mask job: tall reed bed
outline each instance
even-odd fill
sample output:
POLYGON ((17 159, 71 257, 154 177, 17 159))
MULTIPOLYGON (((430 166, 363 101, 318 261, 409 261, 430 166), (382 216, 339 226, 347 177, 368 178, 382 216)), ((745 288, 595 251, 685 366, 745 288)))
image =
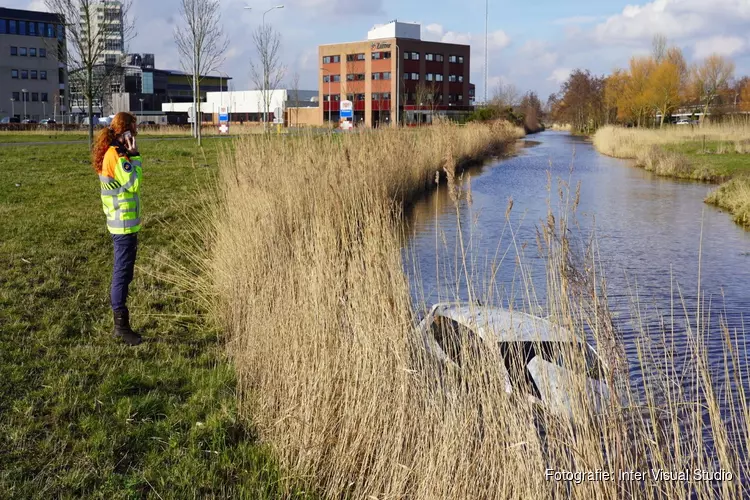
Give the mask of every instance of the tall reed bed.
MULTIPOLYGON (((459 164, 487 156, 521 134, 505 124, 460 126, 442 125, 416 130, 237 141, 235 151, 221 161, 219 185, 220 202, 205 236, 209 246, 203 291, 225 329, 239 375, 241 404, 258 427, 261 437, 273 446, 289 473, 289 483, 309 487, 327 498, 444 498, 619 497, 668 498, 684 496, 689 489, 700 498, 711 498, 716 484, 705 481, 584 481, 579 484, 550 480, 547 471, 644 470, 651 466, 674 470, 697 467, 743 471, 720 419, 710 376, 696 348, 698 382, 709 396, 701 402, 675 388, 672 379, 656 372, 643 400, 625 382, 610 381, 619 396, 604 402, 609 409, 604 415, 595 413, 587 397, 573 402, 576 409, 571 422, 553 419, 518 397, 506 395, 496 349, 491 343, 457 368, 435 363, 414 331, 414 307, 402 266, 398 229, 401 205, 432 186, 442 170, 455 191, 460 189, 459 164), (701 447, 706 409, 719 455, 701 447), (686 415, 695 425, 681 426, 686 415)), ((546 225, 540 229, 540 245, 548 260, 548 311, 553 320, 582 335, 585 329, 596 343, 617 342, 601 281, 592 278, 597 267, 594 251, 583 255, 583 272, 576 274, 568 237, 569 219, 551 213, 546 225)), ((719 486, 726 495, 741 493, 737 480, 719 486)), ((736 420, 747 414, 744 399, 736 420)), ((648 350, 644 349, 642 363, 649 366, 648 350)), ((478 270, 465 267, 467 277, 478 270)))

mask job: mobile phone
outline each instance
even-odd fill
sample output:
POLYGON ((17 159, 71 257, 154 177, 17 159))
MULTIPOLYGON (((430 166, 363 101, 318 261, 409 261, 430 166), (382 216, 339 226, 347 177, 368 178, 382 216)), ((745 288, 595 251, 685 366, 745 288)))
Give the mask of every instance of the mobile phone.
POLYGON ((128 130, 129 131, 126 131, 122 134, 123 138, 123 139, 128 140, 132 138, 132 132, 128 130))

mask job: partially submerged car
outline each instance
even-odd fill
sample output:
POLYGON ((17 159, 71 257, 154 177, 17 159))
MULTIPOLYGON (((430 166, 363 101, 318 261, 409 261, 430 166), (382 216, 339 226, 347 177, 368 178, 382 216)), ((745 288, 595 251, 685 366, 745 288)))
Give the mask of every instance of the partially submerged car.
POLYGON ((604 377, 606 365, 590 345, 568 330, 552 323, 548 320, 517 311, 471 304, 458 304, 440 303, 433 306, 428 314, 418 324, 417 331, 423 340, 429 357, 439 362, 459 367, 466 362, 466 358, 484 347, 488 351, 499 355, 500 370, 505 380, 505 392, 523 397, 552 413, 571 420, 583 390, 586 407, 599 414, 610 393, 604 377), (496 350, 490 348, 490 342, 496 342, 496 350))

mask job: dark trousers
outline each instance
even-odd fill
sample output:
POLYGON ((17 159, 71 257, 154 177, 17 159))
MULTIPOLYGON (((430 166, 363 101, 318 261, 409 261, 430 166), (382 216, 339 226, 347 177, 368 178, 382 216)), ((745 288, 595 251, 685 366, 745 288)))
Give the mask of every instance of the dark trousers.
POLYGON ((113 311, 121 311, 127 309, 126 305, 129 285, 133 278, 137 249, 137 233, 122 235, 112 235, 114 247, 114 262, 111 289, 111 305, 113 311))

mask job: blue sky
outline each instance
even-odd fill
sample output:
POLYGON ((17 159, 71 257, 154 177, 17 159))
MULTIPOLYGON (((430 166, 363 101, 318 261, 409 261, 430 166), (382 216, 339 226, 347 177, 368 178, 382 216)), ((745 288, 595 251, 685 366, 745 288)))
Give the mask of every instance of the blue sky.
MULTIPOLYGON (((598 74, 609 73, 613 68, 625 66, 632 55, 648 52, 653 34, 665 34, 671 43, 682 47, 689 62, 715 52, 731 57, 737 63, 737 77, 750 73, 750 0, 536 0, 526 1, 490 0, 489 93, 500 82, 512 83, 521 90, 535 90, 544 100, 574 68, 586 68, 598 74)), ((317 44, 364 39, 373 25, 396 19, 422 23, 423 38, 472 44, 471 70, 478 97, 483 96, 485 1, 481 0, 303 0, 221 0, 223 22, 231 42, 222 70, 232 76, 237 89, 252 88, 249 76, 250 45, 249 32, 260 22, 262 11, 282 1, 286 8, 268 13, 265 21, 274 25, 283 35, 283 55, 289 74, 300 73, 301 88, 317 89, 317 44), (243 10, 244 5, 252 6, 252 11, 243 10)), ((129 45, 132 52, 155 52, 157 67, 180 69, 172 35, 177 18, 178 0, 133 0, 133 13, 137 23, 138 35, 129 45)), ((4 7, 44 9, 44 0, 1 0, 4 7)))

